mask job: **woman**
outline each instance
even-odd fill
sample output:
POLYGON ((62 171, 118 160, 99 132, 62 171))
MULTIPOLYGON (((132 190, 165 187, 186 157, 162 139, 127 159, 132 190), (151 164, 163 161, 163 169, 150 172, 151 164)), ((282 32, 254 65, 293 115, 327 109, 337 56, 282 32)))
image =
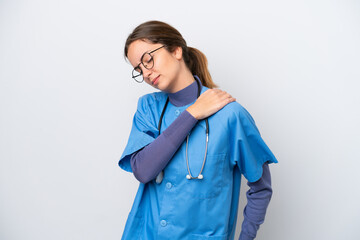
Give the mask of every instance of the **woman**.
POLYGON ((244 212, 244 218, 240 239, 254 239, 259 226, 263 222, 266 210, 272 194, 270 174, 268 164, 278 162, 262 139, 250 114, 227 93, 218 89, 213 89, 215 86, 208 71, 206 57, 198 50, 187 46, 180 33, 170 25, 157 21, 150 21, 137 26, 129 36, 125 45, 125 55, 134 68, 132 75, 133 79, 139 82, 143 81, 161 91, 145 95, 140 98, 127 145, 119 162, 120 167, 130 172, 141 182, 125 227, 122 239, 157 239, 202 239, 221 240, 234 239, 241 177, 241 173, 247 178, 250 189, 247 193, 248 202, 244 212))

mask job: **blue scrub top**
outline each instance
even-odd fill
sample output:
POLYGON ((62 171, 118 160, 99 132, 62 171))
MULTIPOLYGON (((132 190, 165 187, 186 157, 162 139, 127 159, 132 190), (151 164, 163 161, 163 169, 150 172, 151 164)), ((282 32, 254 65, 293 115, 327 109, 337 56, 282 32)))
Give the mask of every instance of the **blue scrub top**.
MULTIPOLYGON (((201 240, 205 239, 214 240, 226 240, 234 238, 242 173, 249 182, 256 182, 262 175, 262 166, 265 162, 276 163, 276 159, 261 137, 253 119, 249 113, 238 102, 232 102, 219 111, 208 118, 209 124, 209 137, 207 157, 203 172, 204 179, 186 180, 187 168, 185 154, 186 140, 181 146, 165 168, 163 181, 158 185, 154 180, 146 184, 140 183, 133 205, 127 220, 122 239, 127 240, 154 240, 183 239, 201 240)), ((167 94, 162 92, 155 92, 141 97, 133 120, 133 124, 128 142, 119 162, 119 166, 126 171, 131 172, 130 158, 132 154, 150 143, 159 135, 157 128, 161 113, 166 102, 167 94)), ((190 169, 193 176, 197 176, 201 169, 205 152, 206 130, 205 120, 200 120, 190 133, 188 152, 190 169)), ((169 102, 163 118, 161 131, 165 130, 183 111, 193 103, 180 107, 176 107, 169 102)), ((209 89, 203 86, 202 92, 209 89)))

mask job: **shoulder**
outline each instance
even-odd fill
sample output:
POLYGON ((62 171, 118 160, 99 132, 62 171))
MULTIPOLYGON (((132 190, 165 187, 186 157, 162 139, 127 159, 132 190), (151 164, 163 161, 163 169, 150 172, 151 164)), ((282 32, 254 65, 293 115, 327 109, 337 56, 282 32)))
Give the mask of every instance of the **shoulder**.
POLYGON ((250 119, 253 121, 252 117, 245 107, 244 107, 239 103, 235 101, 228 104, 222 109, 218 112, 221 114, 222 114, 229 117, 228 118, 250 119))
POLYGON ((136 121, 138 125, 140 123, 148 128, 151 128, 155 133, 159 116, 165 103, 167 97, 167 93, 158 92, 154 92, 152 93, 146 94, 140 97, 139 96, 136 112, 134 117, 134 121, 136 121))
MULTIPOLYGON (((241 117, 252 118, 249 112, 239 103, 235 101, 230 103, 225 106, 214 115, 222 116, 221 117, 226 119, 229 118, 236 118, 241 117)), ((210 89, 204 86, 203 86, 202 93, 210 89)))
POLYGON ((167 96, 167 94, 163 92, 155 92, 147 94, 146 94, 142 96, 138 99, 138 107, 137 105, 138 110, 144 110, 148 108, 151 108, 156 107, 163 104, 166 100, 167 96))
POLYGON ((235 129, 242 129, 248 131, 249 129, 253 129, 257 131, 258 131, 256 124, 253 118, 249 112, 248 113, 247 109, 237 102, 233 102, 228 104, 222 109, 216 113, 218 121, 224 126, 232 131, 235 129))
POLYGON ((155 92, 147 94, 146 94, 140 97, 138 102, 140 103, 138 104, 146 104, 150 105, 155 104, 162 101, 166 100, 167 96, 167 94, 163 92, 155 92))

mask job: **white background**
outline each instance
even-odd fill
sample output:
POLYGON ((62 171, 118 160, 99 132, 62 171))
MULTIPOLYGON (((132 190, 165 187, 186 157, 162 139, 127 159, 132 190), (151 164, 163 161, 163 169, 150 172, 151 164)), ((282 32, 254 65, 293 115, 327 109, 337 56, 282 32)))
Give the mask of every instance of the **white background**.
MULTIPOLYGON (((137 84, 131 80, 131 66, 125 62, 123 55, 124 41, 133 28, 144 21, 156 19, 170 23, 182 33, 188 44, 203 51, 208 57, 210 71, 216 83, 223 89, 229 92, 252 114, 264 139, 279 160, 279 164, 271 166, 274 193, 265 222, 259 230, 257 239, 270 240, 360 239, 360 195, 359 191, 360 101, 360 2, 355 0, 257 1, 148 1, 139 0, 130 2, 110 0, 96 1, 74 0, 53 1, 37 0, 28 1, 0 0, 0 240, 111 240, 120 239, 138 184, 134 177, 119 168, 117 163, 126 144, 138 97, 154 90, 144 84, 137 84)), ((244 180, 242 189, 237 234, 239 233, 247 187, 244 180)))

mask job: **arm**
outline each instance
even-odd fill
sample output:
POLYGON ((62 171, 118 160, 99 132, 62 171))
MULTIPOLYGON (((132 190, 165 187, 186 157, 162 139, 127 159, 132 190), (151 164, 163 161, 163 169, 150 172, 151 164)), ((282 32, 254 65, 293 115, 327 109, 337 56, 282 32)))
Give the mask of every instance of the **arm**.
POLYGON ((153 179, 164 169, 187 135, 199 120, 210 116, 222 108, 227 104, 235 100, 231 95, 219 89, 210 89, 201 94, 200 96, 193 105, 189 107, 162 133, 151 143, 138 151, 131 155, 130 164, 135 177, 142 183, 147 183, 153 179))
POLYGON ((140 150, 132 154, 130 161, 133 172, 135 177, 142 183, 146 183, 154 179, 165 167, 179 147, 184 140, 187 135, 195 125, 197 123, 197 119, 192 116, 188 111, 183 111, 180 115, 174 122, 151 143, 140 150))
POLYGON ((266 211, 272 195, 271 178, 270 172, 269 168, 268 163, 264 163, 263 168, 263 173, 261 178, 257 181, 252 183, 248 181, 248 185, 250 188, 247 192, 247 198, 248 202, 244 210, 244 219, 242 225, 242 230, 240 235, 239 240, 253 240, 256 236, 257 231, 260 225, 264 222, 266 211))

